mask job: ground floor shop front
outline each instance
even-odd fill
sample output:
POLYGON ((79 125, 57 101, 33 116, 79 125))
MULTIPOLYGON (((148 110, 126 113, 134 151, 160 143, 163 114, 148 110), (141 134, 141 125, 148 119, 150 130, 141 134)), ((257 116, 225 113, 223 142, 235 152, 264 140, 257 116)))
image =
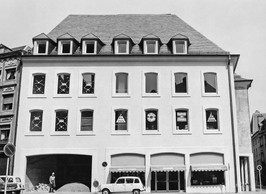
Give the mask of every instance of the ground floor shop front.
MULTIPOLYGON (((48 183, 48 179, 51 172, 55 171, 58 184, 57 189, 66 188, 66 185, 77 183, 81 184, 92 192, 97 191, 97 181, 99 184, 112 183, 120 176, 139 176, 145 186, 147 192, 159 193, 164 192, 176 192, 199 193, 209 192, 218 193, 235 192, 235 174, 234 163, 229 151, 225 148, 196 148, 193 150, 183 152, 178 148, 164 148, 121 149, 111 148, 104 151, 106 152, 101 152, 96 149, 41 149, 21 150, 18 154, 15 163, 15 173, 24 178, 26 189, 31 190, 40 183, 48 183)), ((252 185, 253 184, 247 177, 246 181, 250 181, 246 184, 252 185)))

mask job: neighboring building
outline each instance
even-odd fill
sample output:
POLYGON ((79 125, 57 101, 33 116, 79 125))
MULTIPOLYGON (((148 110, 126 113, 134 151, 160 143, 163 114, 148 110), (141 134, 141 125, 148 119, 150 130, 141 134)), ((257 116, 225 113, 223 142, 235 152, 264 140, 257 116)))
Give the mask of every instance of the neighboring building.
MULTIPOLYGON (((11 49, 0 43, 0 99, 1 97, 0 104, 0 173, 1 175, 6 173, 7 159, 3 151, 4 146, 9 142, 15 144, 16 132, 17 117, 18 103, 19 87, 21 68, 21 56, 26 53, 30 48, 26 46, 18 48, 11 49)), ((12 156, 10 163, 10 174, 13 170, 14 161, 12 156)))
POLYGON ((51 172, 55 170, 57 181, 57 189, 61 190, 64 185, 72 183, 80 183, 95 191, 92 184, 96 179, 101 184, 113 181, 120 176, 125 175, 139 176, 145 185, 147 192, 162 192, 183 191, 188 193, 203 192, 229 192, 255 190, 252 154, 248 140, 240 141, 241 133, 249 129, 246 123, 238 123, 242 119, 247 119, 249 112, 245 109, 241 114, 237 114, 238 107, 236 101, 241 100, 242 89, 235 89, 234 74, 239 56, 225 51, 206 38, 175 15, 70 15, 51 31, 47 35, 43 33, 33 38, 33 55, 23 56, 23 68, 18 125, 17 154, 15 160, 15 173, 23 178, 28 190, 40 183, 46 183, 51 172), (247 161, 247 172, 240 169, 243 156, 247 161), (238 124, 245 127, 238 131, 238 124))
POLYGON ((255 176, 256 184, 259 185, 259 173, 256 167, 259 165, 263 166, 262 167, 261 174, 261 181, 263 186, 266 186, 266 166, 265 161, 266 163, 266 156, 265 158, 266 152, 266 113, 261 113, 257 110, 252 116, 251 126, 252 132, 252 144, 254 159, 255 172, 255 176))

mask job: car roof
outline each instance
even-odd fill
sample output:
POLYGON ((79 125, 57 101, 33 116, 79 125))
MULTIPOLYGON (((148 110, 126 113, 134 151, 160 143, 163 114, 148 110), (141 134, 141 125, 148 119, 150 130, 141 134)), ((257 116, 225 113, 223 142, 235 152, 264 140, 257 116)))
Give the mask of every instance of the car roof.
POLYGON ((122 178, 138 178, 140 177, 130 176, 122 176, 124 177, 120 177, 117 179, 122 178))

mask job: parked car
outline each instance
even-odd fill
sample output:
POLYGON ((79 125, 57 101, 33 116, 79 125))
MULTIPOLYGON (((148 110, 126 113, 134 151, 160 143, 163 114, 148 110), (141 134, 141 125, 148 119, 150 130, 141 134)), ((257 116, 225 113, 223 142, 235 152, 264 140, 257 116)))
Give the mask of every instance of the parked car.
MULTIPOLYGON (((23 189, 24 191, 24 185, 22 183, 20 178, 16 176, 7 176, 7 193, 12 194, 20 194, 23 189)), ((5 185, 6 176, 4 175, 0 175, 0 193, 4 193, 5 185)))
POLYGON ((102 192, 102 194, 118 193, 118 192, 122 193, 131 192, 134 194, 140 194, 140 191, 144 191, 145 189, 145 188, 141 181, 139 177, 125 176, 127 177, 120 177, 112 184, 104 184, 100 186, 100 192, 102 192))

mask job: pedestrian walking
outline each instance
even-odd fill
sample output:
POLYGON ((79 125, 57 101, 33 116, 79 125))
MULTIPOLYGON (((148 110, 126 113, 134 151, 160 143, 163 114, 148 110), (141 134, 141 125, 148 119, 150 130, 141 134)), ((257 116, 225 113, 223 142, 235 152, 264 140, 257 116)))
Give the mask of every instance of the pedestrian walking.
POLYGON ((50 185, 49 193, 54 193, 55 189, 55 185, 56 187, 55 182, 55 174, 53 171, 52 174, 49 178, 49 187, 50 185))

